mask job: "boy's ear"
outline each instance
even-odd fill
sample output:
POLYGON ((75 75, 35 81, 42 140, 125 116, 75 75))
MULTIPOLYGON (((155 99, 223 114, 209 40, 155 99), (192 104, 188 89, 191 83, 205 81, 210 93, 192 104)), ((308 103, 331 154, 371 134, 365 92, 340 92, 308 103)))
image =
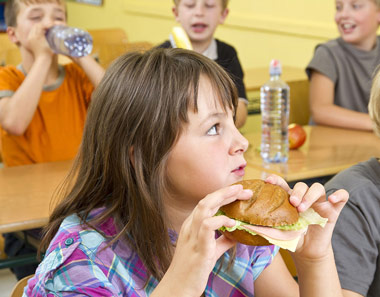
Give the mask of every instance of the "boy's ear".
POLYGON ((173 14, 175 17, 176 21, 178 21, 179 23, 178 14, 178 10, 176 6, 173 6, 172 9, 173 14))
POLYGON ((230 9, 226 8, 222 11, 220 21, 220 24, 223 24, 224 23, 226 18, 227 18, 229 11, 229 10, 230 9))
POLYGON ((11 42, 16 44, 18 43, 18 39, 16 35, 16 28, 14 27, 8 26, 6 30, 8 37, 11 42))

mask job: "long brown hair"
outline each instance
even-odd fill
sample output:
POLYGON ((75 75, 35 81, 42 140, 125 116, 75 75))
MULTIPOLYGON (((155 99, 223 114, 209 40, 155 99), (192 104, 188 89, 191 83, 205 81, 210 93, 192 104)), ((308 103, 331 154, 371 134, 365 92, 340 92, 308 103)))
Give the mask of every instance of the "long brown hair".
POLYGON ((78 214, 83 224, 92 210, 105 206, 105 211, 90 223, 93 227, 113 216, 118 232, 113 240, 122 239, 129 243, 142 260, 150 274, 161 280, 172 259, 172 245, 168 233, 170 227, 167 223, 163 199, 168 187, 166 179, 166 166, 169 153, 181 133, 181 127, 188 122, 188 111, 190 107, 197 111, 197 95, 200 76, 208 77, 223 107, 235 110, 237 102, 237 94, 234 84, 226 72, 213 61, 194 52, 180 49, 155 49, 145 53, 127 53, 114 62, 107 71, 102 81, 94 93, 87 117, 82 143, 68 180, 65 185, 67 189, 65 197, 55 209, 50 217, 43 242, 45 248, 53 238, 64 218, 72 214, 78 214))

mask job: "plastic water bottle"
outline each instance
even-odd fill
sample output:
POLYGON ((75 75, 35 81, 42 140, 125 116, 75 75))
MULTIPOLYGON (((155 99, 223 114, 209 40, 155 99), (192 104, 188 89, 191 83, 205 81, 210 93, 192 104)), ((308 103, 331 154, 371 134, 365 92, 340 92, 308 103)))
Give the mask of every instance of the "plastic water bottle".
POLYGON ((57 25, 50 28, 46 33, 46 38, 51 48, 55 53, 69 56, 74 57, 82 57, 90 54, 92 50, 93 43, 91 35, 87 32, 81 29, 62 25, 57 25))
POLYGON ((282 72, 280 61, 276 60, 272 60, 270 63, 270 80, 265 83, 261 88, 260 95, 260 103, 262 119, 262 129, 261 152, 261 156, 264 162, 273 163, 280 163, 287 162, 289 149, 288 138, 289 105, 289 94, 290 90, 288 85, 279 78, 282 72))

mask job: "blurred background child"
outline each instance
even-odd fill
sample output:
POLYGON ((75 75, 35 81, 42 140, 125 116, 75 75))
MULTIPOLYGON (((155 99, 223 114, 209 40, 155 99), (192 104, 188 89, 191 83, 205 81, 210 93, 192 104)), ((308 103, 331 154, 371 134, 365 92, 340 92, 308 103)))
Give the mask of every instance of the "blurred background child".
MULTIPOLYGON (((238 89, 239 101, 236 116, 236 126, 239 128, 245 124, 247 116, 247 106, 248 102, 245 88, 243 80, 244 74, 236 51, 234 47, 213 37, 218 25, 223 24, 229 12, 228 5, 228 0, 174 0, 175 5, 172 9, 174 16, 188 35, 194 51, 202 54, 215 61, 225 69, 230 74, 238 89)), ((170 42, 166 40, 160 47, 168 48, 172 46, 170 42)))
MULTIPOLYGON (((58 64, 58 57, 50 48, 45 37, 46 30, 54 25, 66 24, 66 8, 64 0, 7 0, 5 8, 5 17, 9 39, 19 47, 22 59, 21 64, 16 67, 12 66, 0 67, 0 113, 1 153, 5 166, 13 166, 44 162, 73 159, 77 152, 82 137, 83 129, 88 107, 93 89, 100 81, 104 73, 103 68, 95 62, 91 56, 73 59, 76 62, 62 66, 58 64)), ((12 234, 5 234, 5 251, 8 256, 13 256, 35 252, 33 248, 25 245, 24 241, 19 239, 12 234)), ((12 269, 19 279, 34 272, 36 265, 17 267, 12 269)), ((35 236, 39 237, 37 230, 35 236)))
POLYGON ((9 39, 18 46, 21 53, 22 61, 18 67, 7 66, 0 69, 0 120, 2 143, 2 155, 5 166, 11 166, 70 159, 74 158, 80 143, 88 105, 94 88, 99 82, 104 72, 101 66, 90 56, 74 59, 76 63, 72 63, 62 66, 58 64, 58 57, 50 48, 45 37, 46 30, 56 24, 66 24, 66 15, 65 2, 61 0, 30 1, 22 0, 10 0, 6 2, 5 15, 9 39))
MULTIPOLYGON (((338 272, 345 297, 355 297, 364 296, 371 297, 380 296, 380 228, 380 164, 378 158, 372 158, 367 161, 358 164, 337 174, 334 178, 325 185, 327 193, 331 193, 338 188, 345 188, 349 193, 350 197, 337 222, 334 232, 332 240, 338 272)), ((380 73, 378 70, 372 85, 369 107, 369 113, 372 120, 375 133, 380 137, 380 73)))
POLYGON ((336 8, 335 19, 340 37, 317 46, 313 57, 306 70, 310 80, 310 108, 313 123, 362 130, 372 130, 372 124, 368 114, 368 105, 370 88, 374 70, 380 63, 380 43, 377 31, 380 20, 380 0, 335 0, 336 8))

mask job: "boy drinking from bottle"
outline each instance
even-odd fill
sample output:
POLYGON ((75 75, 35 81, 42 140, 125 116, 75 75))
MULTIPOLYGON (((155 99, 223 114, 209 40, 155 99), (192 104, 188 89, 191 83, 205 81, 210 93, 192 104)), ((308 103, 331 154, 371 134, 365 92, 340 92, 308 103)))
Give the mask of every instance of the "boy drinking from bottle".
POLYGON ((29 0, 8 0, 5 7, 5 16, 7 27, 7 33, 11 41, 17 45, 20 51, 22 59, 21 64, 16 67, 12 66, 6 66, 0 70, 0 118, 2 153, 4 166, 14 166, 35 163, 71 159, 75 156, 80 142, 88 105, 90 101, 91 93, 102 77, 104 72, 101 66, 97 64, 92 57, 73 58, 74 62, 64 66, 58 65, 58 56, 50 49, 45 37, 46 30, 54 25, 66 25, 66 9, 64 0, 47 0, 43 1, 29 0))
MULTIPOLYGON (((22 61, 17 67, 7 66, 0 69, 0 114, 1 152, 5 166, 12 166, 71 159, 76 155, 81 139, 86 115, 92 92, 102 78, 104 71, 90 56, 72 59, 76 63, 71 63, 64 66, 58 65, 58 56, 50 49, 45 37, 46 30, 54 25, 66 25, 66 8, 64 0, 7 0, 5 8, 5 16, 7 28, 7 33, 11 41, 17 45, 21 53, 22 61)), ((12 234, 5 234, 5 252, 10 256, 14 256, 34 252, 12 234)), ((36 265, 30 265, 12 269, 18 279, 34 273, 36 265)))

